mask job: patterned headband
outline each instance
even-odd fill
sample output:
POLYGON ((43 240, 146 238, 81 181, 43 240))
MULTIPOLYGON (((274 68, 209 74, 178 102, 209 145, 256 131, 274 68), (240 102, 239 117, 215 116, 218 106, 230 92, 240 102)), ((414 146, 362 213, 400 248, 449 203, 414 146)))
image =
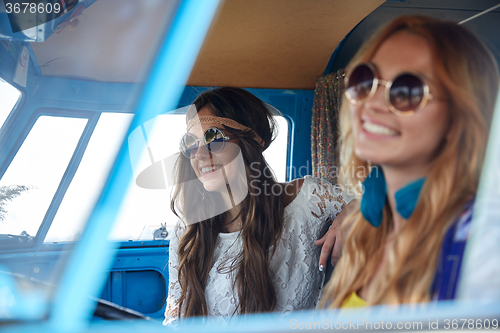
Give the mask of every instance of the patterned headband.
POLYGON ((255 131, 231 119, 227 118, 220 117, 214 116, 202 116, 200 117, 196 117, 192 119, 188 122, 187 130, 189 131, 192 127, 201 123, 216 123, 221 124, 234 129, 251 132, 253 138, 261 147, 265 147, 265 143, 255 131))

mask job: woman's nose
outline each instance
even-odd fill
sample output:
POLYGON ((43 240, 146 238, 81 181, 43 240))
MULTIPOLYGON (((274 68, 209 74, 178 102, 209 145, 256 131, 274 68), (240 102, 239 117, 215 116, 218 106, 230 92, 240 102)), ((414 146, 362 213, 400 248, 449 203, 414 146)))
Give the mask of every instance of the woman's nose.
POLYGON ((210 154, 201 142, 199 142, 198 147, 197 151, 196 149, 195 157, 196 159, 201 160, 209 157, 210 155, 210 154))
POLYGON ((379 83, 372 97, 368 100, 367 99, 366 105, 369 109, 374 111, 377 112, 390 112, 389 106, 387 103, 385 96, 385 87, 384 83, 379 83))

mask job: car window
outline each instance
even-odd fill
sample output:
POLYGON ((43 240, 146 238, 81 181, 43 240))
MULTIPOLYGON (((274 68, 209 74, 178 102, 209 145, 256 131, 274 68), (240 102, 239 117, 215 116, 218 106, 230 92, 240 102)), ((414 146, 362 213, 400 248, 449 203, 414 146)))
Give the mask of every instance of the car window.
MULTIPOLYGON (((79 238, 92 207, 101 191, 106 177, 132 118, 133 114, 119 113, 103 113, 100 117, 73 179, 65 195, 57 212, 44 242, 53 242, 74 241, 79 238)), ((120 241, 137 240, 153 240, 154 231, 160 228, 163 223, 169 229, 173 227, 178 219, 170 209, 171 187, 163 190, 142 188, 135 183, 128 190, 118 218, 109 239, 120 241)), ((151 165, 151 160, 155 161, 178 154, 179 141, 185 130, 185 114, 168 114, 157 117, 154 123, 150 122, 144 125, 144 131, 139 132, 147 143, 148 151, 141 154, 139 166, 133 170, 136 179, 141 172, 151 165)), ((278 136, 265 153, 265 157, 276 176, 278 181, 286 182, 288 139, 288 123, 285 117, 277 116, 278 130, 278 136)), ((127 139, 132 147, 134 137, 127 139)), ((133 150, 130 146, 130 153, 133 154, 133 150)))
POLYGON ((0 78, 0 102, 1 100, 0 107, 0 128, 2 127, 5 121, 20 99, 22 95, 21 92, 6 81, 0 78))
POLYGON ((90 212, 97 199, 101 191, 114 159, 132 119, 133 114, 119 113, 104 113, 100 117, 89 142, 73 179, 67 191, 55 216, 44 242, 72 241, 77 240, 82 230, 90 212))
POLYGON ((37 120, 4 175, 0 181, 0 233, 18 235, 25 233, 34 236, 42 222, 49 206, 72 157, 85 127, 88 119, 48 116, 41 116, 37 120))

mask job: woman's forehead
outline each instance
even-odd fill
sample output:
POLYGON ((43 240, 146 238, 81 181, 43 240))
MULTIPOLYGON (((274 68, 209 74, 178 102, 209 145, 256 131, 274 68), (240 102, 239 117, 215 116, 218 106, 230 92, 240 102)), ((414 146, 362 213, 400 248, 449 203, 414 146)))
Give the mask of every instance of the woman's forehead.
POLYGON ((188 125, 188 132, 191 133, 199 132, 203 133, 207 129, 211 127, 215 127, 217 128, 224 129, 222 125, 212 120, 207 120, 206 117, 211 116, 216 116, 212 110, 208 106, 204 106, 197 112, 196 116, 189 120, 188 125), (193 123, 194 121, 194 125, 190 125, 193 123))
POLYGON ((208 116, 216 116, 214 112, 208 106, 205 106, 198 110, 197 116, 199 117, 208 116))
POLYGON ((416 72, 424 76, 428 79, 433 79, 434 75, 433 57, 431 47, 427 40, 420 36, 406 31, 400 31, 387 39, 380 45, 370 61, 375 65, 382 79, 389 80, 393 78, 396 74, 406 71, 416 72))
POLYGON ((187 132, 195 135, 200 134, 200 135, 204 133, 207 129, 212 128, 217 128, 225 132, 225 130, 224 126, 218 123, 211 121, 203 121, 201 122, 196 124, 190 127, 189 128, 187 132))

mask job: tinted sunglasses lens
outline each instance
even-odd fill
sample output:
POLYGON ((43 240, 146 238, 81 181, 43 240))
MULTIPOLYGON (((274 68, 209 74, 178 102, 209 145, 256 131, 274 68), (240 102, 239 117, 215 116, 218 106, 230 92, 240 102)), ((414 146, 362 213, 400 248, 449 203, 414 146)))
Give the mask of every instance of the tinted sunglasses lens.
POLYGON ((352 100, 357 101, 361 101, 368 97, 373 86, 374 74, 370 67, 366 65, 358 65, 352 72, 349 77, 348 84, 346 92, 352 100))
POLYGON ((193 135, 189 134, 185 134, 182 138, 180 144, 180 149, 182 154, 188 158, 193 158, 196 153, 198 149, 198 144, 196 139, 193 135))
POLYGON ((215 128, 209 128, 205 133, 205 138, 206 146, 209 152, 213 153, 217 153, 223 150, 223 149, 225 145, 225 141, 223 132, 219 129, 215 128))
POLYGON ((424 85, 420 78, 414 75, 410 74, 402 74, 395 79, 392 84, 389 92, 389 96, 390 102, 394 108, 398 110, 403 112, 412 111, 416 110, 423 100, 424 94, 424 85))

